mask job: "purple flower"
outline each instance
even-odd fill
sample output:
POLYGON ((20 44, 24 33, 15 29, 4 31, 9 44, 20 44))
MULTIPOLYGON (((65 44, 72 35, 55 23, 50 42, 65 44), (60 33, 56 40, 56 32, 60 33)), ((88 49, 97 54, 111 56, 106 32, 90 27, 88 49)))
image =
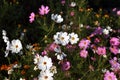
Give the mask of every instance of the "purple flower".
POLYGON ((96 51, 97 54, 100 55, 105 55, 106 53, 106 47, 98 47, 96 51))
POLYGON ((40 9, 39 7, 39 14, 42 15, 48 14, 48 13, 50 10, 48 6, 46 6, 42 5, 40 9))
POLYGON ((110 66, 111 64, 112 69, 114 69, 114 71, 115 71, 120 69, 120 65, 117 61, 117 57, 112 58, 114 59, 109 60, 110 66))
POLYGON ((69 70, 71 66, 70 67, 70 62, 68 61, 64 61, 62 64, 62 70, 64 71, 69 70))
POLYGON ((106 71, 106 73, 104 75, 104 80, 117 80, 116 75, 112 72, 106 71))
POLYGON ((35 14, 36 13, 32 12, 29 17, 29 21, 31 24, 34 20, 35 18, 35 14))
POLYGON ((113 46, 118 46, 120 43, 118 38, 114 37, 113 36, 110 40, 110 44, 113 46))
POLYGON ((79 43, 79 45, 77 45, 81 48, 79 49, 84 49, 88 48, 88 47, 90 44, 90 40, 84 39, 82 39, 79 43))
POLYGON ((104 30, 100 27, 97 27, 93 33, 91 34, 97 35, 97 34, 101 35, 103 31, 104 30))
POLYGON ((80 52, 80 56, 83 58, 86 58, 88 55, 88 51, 84 49, 85 50, 81 50, 80 52))

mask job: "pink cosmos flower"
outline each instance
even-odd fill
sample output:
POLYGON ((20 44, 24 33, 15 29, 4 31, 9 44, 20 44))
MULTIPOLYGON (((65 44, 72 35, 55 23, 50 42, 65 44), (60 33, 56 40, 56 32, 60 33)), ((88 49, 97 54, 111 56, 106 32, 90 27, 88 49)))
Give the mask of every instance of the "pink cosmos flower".
POLYGON ((118 46, 120 43, 118 38, 114 37, 113 36, 110 40, 110 44, 113 46, 118 46))
POLYGON ((120 74, 120 63, 118 61, 117 57, 112 58, 114 59, 109 60, 109 62, 111 66, 111 68, 113 72, 118 74, 119 76, 120 74))
POLYGON ((120 64, 116 61, 118 60, 117 57, 112 58, 114 59, 109 60, 109 64, 110 62, 111 67, 114 71, 118 71, 120 68, 120 64))
POLYGON ((48 14, 48 13, 50 10, 48 6, 46 6, 42 5, 40 9, 39 7, 39 14, 42 15, 48 14))
POLYGON ((95 38, 94 42, 97 43, 101 42, 100 41, 100 39, 99 38, 95 38))
POLYGON ((88 55, 88 51, 84 49, 85 50, 81 50, 80 52, 80 56, 83 58, 86 58, 88 55))
POLYGON ((112 10, 114 13, 117 9, 118 8, 113 8, 112 10))
POLYGON ((71 66, 70 67, 70 62, 68 61, 64 61, 62 64, 62 70, 64 71, 69 70, 71 66))
POLYGON ((106 53, 106 47, 98 47, 96 51, 97 54, 100 55, 105 55, 106 53))
POLYGON ((88 48, 89 44, 90 44, 90 40, 84 39, 83 39, 79 42, 79 46, 81 49, 85 49, 88 48))
POLYGON ((117 13, 118 16, 120 16, 120 10, 118 10, 117 13))
POLYGON ((41 54, 44 56, 48 53, 47 52, 45 49, 41 54))
POLYGON ((111 47, 110 46, 110 51, 115 55, 117 55, 119 51, 119 49, 115 46, 111 47))
POLYGON ((29 21, 31 24, 34 20, 35 18, 35 14, 36 13, 32 12, 29 17, 29 21))
POLYGON ((106 71, 106 73, 104 75, 104 80, 117 80, 116 75, 112 72, 106 71))
POLYGON ((70 14, 72 16, 76 15, 75 14, 74 11, 71 11, 70 14))
POLYGON ((59 47, 59 45, 53 42, 54 43, 49 44, 46 50, 53 52, 54 52, 55 48, 59 47))

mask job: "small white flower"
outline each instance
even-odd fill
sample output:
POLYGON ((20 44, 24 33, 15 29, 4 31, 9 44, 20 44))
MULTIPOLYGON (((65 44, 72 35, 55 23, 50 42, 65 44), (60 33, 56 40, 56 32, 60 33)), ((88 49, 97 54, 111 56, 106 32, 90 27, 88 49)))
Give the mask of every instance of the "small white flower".
POLYGON ((69 37, 67 33, 68 32, 63 32, 59 37, 59 39, 60 43, 64 46, 68 44, 69 42, 69 37))
POLYGON ((29 44, 30 45, 28 45, 25 47, 30 50, 34 47, 33 46, 29 44))
POLYGON ((63 17, 62 19, 61 15, 56 14, 52 14, 51 17, 51 19, 57 23, 59 23, 63 22, 63 17))
POLYGON ((42 57, 38 55, 40 54, 36 54, 34 60, 34 64, 38 64, 38 63, 41 58, 42 57))
POLYGON ((26 80, 24 78, 20 78, 19 80, 26 80))
POLYGON ((38 68, 36 65, 34 68, 35 71, 39 69, 38 68))
POLYGON ((69 40, 71 44, 76 44, 79 40, 78 35, 74 33, 70 33, 72 34, 69 34, 70 38, 69 40))
POLYGON ((15 70, 11 69, 9 71, 8 69, 8 74, 13 74, 11 73, 15 70))
POLYGON ((58 60, 63 60, 65 56, 66 58, 67 55, 63 52, 62 53, 58 53, 54 54, 56 55, 58 60))
POLYGON ((109 34, 109 30, 105 29, 103 29, 103 34, 108 35, 109 34))
POLYGON ((50 69, 50 72, 54 74, 57 73, 56 66, 52 66, 50 69))
POLYGON ((107 29, 110 31, 112 31, 112 28, 109 26, 107 26, 107 29))
POLYGON ((54 39, 56 44, 60 44, 59 36, 63 33, 62 32, 58 32, 53 36, 53 40, 54 39))
POLYGON ((17 53, 21 51, 22 47, 21 41, 18 39, 14 40, 12 40, 10 47, 10 48, 12 52, 13 53, 17 53))
POLYGON ((53 73, 52 73, 48 70, 44 71, 41 71, 39 77, 38 75, 38 80, 53 80, 53 73))
POLYGON ((7 36, 3 36, 3 39, 6 44, 9 40, 7 36))
POLYGON ((73 7, 77 6, 76 5, 76 3, 75 2, 71 2, 70 6, 73 7))
POLYGON ((2 35, 5 36, 7 35, 5 34, 7 34, 5 30, 2 30, 2 35))
POLYGON ((51 58, 49 58, 46 56, 42 57, 41 57, 38 63, 38 68, 43 71, 44 71, 48 69, 50 69, 50 68, 52 65, 53 64, 51 58))
POLYGON ((102 71, 104 74, 107 70, 108 69, 102 69, 102 71))
POLYGON ((85 26, 83 24, 79 24, 80 29, 81 28, 85 26))
POLYGON ((69 37, 67 33, 68 32, 57 32, 55 36, 54 34, 54 38, 52 39, 54 39, 56 44, 60 44, 64 46, 68 44, 69 42, 69 37))
POLYGON ((104 58, 107 58, 107 55, 103 55, 104 58))

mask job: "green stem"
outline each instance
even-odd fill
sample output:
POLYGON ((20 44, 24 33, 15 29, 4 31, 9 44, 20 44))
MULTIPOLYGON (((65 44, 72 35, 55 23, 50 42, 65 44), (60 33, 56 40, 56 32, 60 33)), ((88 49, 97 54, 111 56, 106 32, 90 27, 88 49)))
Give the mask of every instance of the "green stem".
MULTIPOLYGON (((49 30, 48 34, 45 36, 47 36, 53 31, 54 27, 54 23, 55 24, 54 22, 49 30)), ((41 40, 42 42, 45 38, 45 37, 41 40)))

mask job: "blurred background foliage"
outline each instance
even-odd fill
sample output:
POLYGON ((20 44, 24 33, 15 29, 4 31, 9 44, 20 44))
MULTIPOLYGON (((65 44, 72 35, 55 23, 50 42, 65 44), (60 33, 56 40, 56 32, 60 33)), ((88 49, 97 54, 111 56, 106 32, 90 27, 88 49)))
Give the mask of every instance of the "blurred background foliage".
MULTIPOLYGON (((59 13, 60 9, 67 10, 67 8, 59 6, 61 5, 56 3, 59 1, 57 0, 51 0, 53 1, 45 0, 46 1, 42 0, 29 0, 31 1, 25 0, 0 0, 0 30, 5 29, 7 31, 12 31, 7 34, 11 37, 9 38, 15 38, 19 36, 21 36, 17 33, 21 31, 18 31, 19 30, 23 31, 22 30, 26 29, 29 30, 30 33, 26 35, 29 36, 29 41, 34 43, 34 41, 38 40, 37 36, 43 36, 39 33, 38 32, 36 28, 36 31, 32 29, 34 27, 35 23, 34 24, 30 24, 29 21, 29 16, 31 12, 33 12, 37 13, 38 11, 38 9, 42 4, 50 6, 52 10, 50 11, 54 12, 55 9, 57 9, 56 12, 58 11, 59 13), (16 35, 13 36, 13 34, 17 34, 16 35), (33 36, 31 38, 31 35, 35 35, 33 36), (21 29, 18 29, 19 28, 21 29)), ((87 0, 88 2, 87 7, 92 7, 94 11, 98 11, 100 7, 101 8, 105 9, 105 12, 110 13, 110 10, 115 7, 119 8, 120 6, 120 1, 118 0, 117 1, 113 0, 87 0)), ((66 2, 69 2, 69 0, 66 0, 66 2)), ((0 43, 2 43, 3 39, 2 42, 0 39, 0 43)), ((1 38, 1 33, 0 36, 1 38)), ((58 0, 60 1, 62 0, 58 0)))

